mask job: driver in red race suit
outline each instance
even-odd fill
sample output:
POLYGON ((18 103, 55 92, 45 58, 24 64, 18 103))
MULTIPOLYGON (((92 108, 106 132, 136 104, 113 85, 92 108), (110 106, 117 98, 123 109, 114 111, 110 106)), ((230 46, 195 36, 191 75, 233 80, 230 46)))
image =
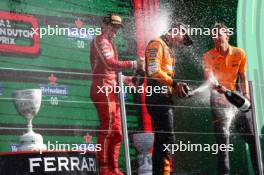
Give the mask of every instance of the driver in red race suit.
MULTIPOLYGON (((118 55, 117 50, 111 38, 115 37, 118 30, 122 25, 122 19, 118 15, 111 14, 103 18, 102 34, 98 36, 92 41, 90 51, 90 61, 92 68, 92 83, 90 92, 90 96, 95 106, 100 119, 100 131, 98 135, 98 144, 100 144, 102 149, 97 154, 99 165, 99 169, 100 175, 123 175, 123 173, 119 170, 118 165, 118 161, 120 146, 122 139, 122 131, 120 111, 120 106, 118 100, 118 94, 114 92, 114 88, 118 87, 117 78, 117 71, 124 69, 143 69, 144 65, 144 59, 139 59, 136 61, 118 61, 118 55)), ((129 77, 124 80, 131 80, 129 77)))

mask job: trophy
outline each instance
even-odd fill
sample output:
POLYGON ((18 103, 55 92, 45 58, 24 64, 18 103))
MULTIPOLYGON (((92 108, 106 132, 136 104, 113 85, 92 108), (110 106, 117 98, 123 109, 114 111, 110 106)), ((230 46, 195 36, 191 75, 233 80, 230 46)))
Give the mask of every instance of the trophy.
POLYGON ((23 134, 20 138, 20 143, 18 149, 18 151, 32 150, 45 150, 47 146, 43 144, 43 139, 41 135, 37 133, 34 132, 32 126, 32 121, 34 117, 38 113, 41 103, 42 94, 40 89, 27 89, 25 90, 18 90, 14 91, 13 96, 15 104, 17 110, 27 121, 27 133, 23 134))
POLYGON ((149 153, 150 149, 153 147, 154 139, 154 133, 140 133, 138 134, 134 134, 133 137, 134 144, 139 153, 138 158, 138 164, 139 166, 138 171, 138 175, 152 175, 152 157, 149 153))

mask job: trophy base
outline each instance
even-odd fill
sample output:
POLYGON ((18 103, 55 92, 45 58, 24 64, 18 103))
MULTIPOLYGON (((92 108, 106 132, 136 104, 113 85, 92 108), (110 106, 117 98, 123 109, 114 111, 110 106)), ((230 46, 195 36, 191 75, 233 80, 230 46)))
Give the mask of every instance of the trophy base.
POLYGON ((139 166, 138 171, 138 175, 152 175, 152 156, 149 154, 140 154, 136 157, 138 157, 138 162, 139 166))
POLYGON ((43 144, 43 139, 41 135, 32 131, 30 132, 23 134, 25 135, 20 136, 20 144, 18 148, 18 151, 24 151, 41 150, 46 150, 46 146, 47 145, 43 144))
POLYGON ((133 137, 134 144, 136 148, 139 153, 138 158, 138 167, 139 165, 138 171, 138 175, 152 175, 152 156, 148 153, 151 148, 153 147, 154 139, 154 133, 137 133, 139 134, 134 134, 133 137))

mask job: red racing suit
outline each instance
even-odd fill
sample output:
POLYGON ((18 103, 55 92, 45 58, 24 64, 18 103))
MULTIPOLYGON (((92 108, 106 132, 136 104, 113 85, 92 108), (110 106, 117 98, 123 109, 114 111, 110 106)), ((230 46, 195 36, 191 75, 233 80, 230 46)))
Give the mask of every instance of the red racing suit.
POLYGON ((90 96, 95 106, 100 119, 101 126, 100 127, 100 131, 98 135, 98 144, 102 144, 101 145, 102 150, 98 152, 97 156, 100 168, 118 168, 118 161, 120 146, 122 139, 122 132, 120 111, 120 107, 118 98, 118 94, 114 92, 109 92, 110 88, 114 88, 118 85, 117 78, 117 71, 121 69, 131 69, 135 67, 135 61, 118 61, 118 55, 117 50, 115 46, 112 41, 103 35, 98 36, 92 41, 90 51, 90 61, 92 68, 92 83, 90 92, 90 96))

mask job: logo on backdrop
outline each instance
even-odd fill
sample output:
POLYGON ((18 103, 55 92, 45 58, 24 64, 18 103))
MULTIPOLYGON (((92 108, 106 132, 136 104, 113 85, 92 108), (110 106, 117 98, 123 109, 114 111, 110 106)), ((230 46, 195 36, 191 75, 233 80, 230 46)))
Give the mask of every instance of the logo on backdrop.
POLYGON ((10 144, 11 153, 12 152, 17 152, 18 150, 18 148, 19 144, 10 144))
POLYGON ((82 39, 86 39, 90 40, 93 39, 94 36, 102 34, 101 33, 101 28, 97 27, 98 28, 91 27, 85 28, 87 27, 82 27, 84 26, 84 22, 80 19, 79 18, 75 20, 75 24, 76 28, 72 28, 68 30, 67 35, 68 37, 73 38, 82 39))
POLYGON ((88 152, 85 154, 79 154, 79 152, 73 152, 69 151, 65 152, 58 152, 47 152, 40 154, 37 152, 33 152, 25 154, 20 154, 19 152, 15 154, 8 154, 0 156, 0 174, 8 175, 21 174, 81 174, 94 175, 98 175, 98 166, 95 153, 88 152), (18 162, 19 159, 19 164, 18 162))
POLYGON ((18 14, 14 13, 4 12, 0 12, 0 52, 7 53, 26 54, 35 55, 39 54, 40 47, 39 44, 39 36, 35 35, 31 28, 36 29, 38 28, 38 22, 37 18, 31 15, 18 14))
POLYGON ((40 84, 39 87, 41 89, 42 93, 42 97, 50 97, 50 101, 51 105, 58 105, 59 103, 59 97, 64 97, 64 98, 68 97, 69 92, 68 87, 69 86, 63 85, 58 85, 57 80, 59 79, 54 75, 56 74, 51 74, 48 78, 49 83, 47 84, 40 84))
POLYGON ((52 74, 48 77, 49 83, 50 84, 40 84, 39 86, 42 92, 42 96, 68 96, 68 87, 64 85, 58 85, 57 82, 57 77, 53 74, 52 74))

